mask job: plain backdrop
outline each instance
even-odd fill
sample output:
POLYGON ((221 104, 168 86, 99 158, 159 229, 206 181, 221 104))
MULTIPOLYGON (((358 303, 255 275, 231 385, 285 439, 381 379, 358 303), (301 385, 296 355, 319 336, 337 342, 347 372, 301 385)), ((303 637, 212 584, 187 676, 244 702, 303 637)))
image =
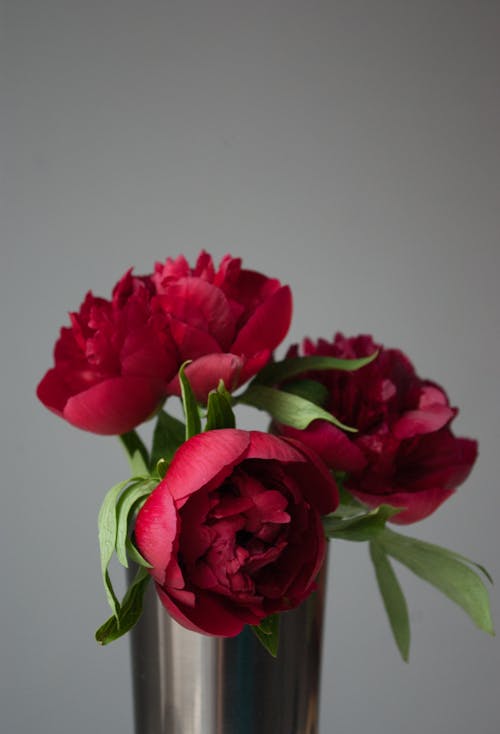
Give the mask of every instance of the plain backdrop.
MULTIPOLYGON (((295 312, 287 344, 302 338, 365 332, 408 353, 420 374, 443 384, 460 412, 455 432, 480 439, 480 459, 468 482, 432 517, 407 531, 457 550, 485 564, 499 582, 499 307, 500 157, 499 153, 500 5, 486 0, 357 1, 119 0, 4 0, 2 7, 1 288, 2 362, 1 383, 1 730, 7 733, 133 734, 127 640, 100 650, 92 634, 108 614, 99 574, 96 517, 105 490, 128 472, 118 441, 77 431, 45 410, 35 399, 35 386, 52 362, 52 347, 69 310, 77 309, 87 289, 105 297, 127 267, 149 272, 154 262, 183 252, 193 262, 200 249, 243 257, 245 266, 279 278, 293 287, 295 312)), ((475 629, 462 610, 406 572, 399 573, 410 605, 413 640, 409 666, 400 661, 381 604, 365 546, 336 542, 332 548, 323 677, 322 734, 421 734, 496 734, 499 730, 500 651, 498 642, 475 629)), ((240 426, 261 426, 263 418, 249 410, 241 414, 240 426)), ((491 600, 496 623, 500 626, 500 596, 494 587, 491 600)))

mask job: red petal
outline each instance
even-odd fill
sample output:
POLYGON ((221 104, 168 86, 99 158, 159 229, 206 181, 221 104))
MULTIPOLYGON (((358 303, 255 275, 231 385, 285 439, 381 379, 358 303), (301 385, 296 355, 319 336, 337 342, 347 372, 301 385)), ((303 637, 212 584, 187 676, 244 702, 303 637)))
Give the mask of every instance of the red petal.
POLYGON ((292 298, 290 288, 286 286, 281 288, 257 308, 240 331, 231 348, 232 352, 249 356, 266 349, 273 349, 280 344, 286 335, 290 325, 292 313, 292 298))
POLYGON ((207 332, 173 318, 170 320, 170 327, 172 336, 179 354, 179 358, 181 362, 191 359, 196 359, 208 354, 212 353, 216 354, 222 351, 219 344, 215 338, 207 332))
MULTIPOLYGON (((195 593, 195 603, 194 607, 187 606, 173 600, 166 591, 157 585, 156 589, 162 603, 171 616, 180 624, 186 628, 203 634, 226 637, 232 637, 238 635, 246 624, 246 620, 233 613, 222 603, 209 594, 195 593)), ((258 623, 261 619, 255 618, 254 623, 258 623)))
MULTIPOLYGON (((140 552, 153 567, 150 572, 158 583, 164 583, 166 570, 171 561, 178 528, 178 519, 173 499, 164 480, 151 494, 137 516, 134 530, 136 542, 140 552)), ((177 586, 179 579, 175 573, 177 586)))
POLYGON ((238 377, 238 387, 243 384, 258 372, 269 362, 272 353, 271 349, 265 349, 250 357, 244 362, 242 370, 238 377))
POLYGON ((338 489, 335 481, 330 471, 320 457, 312 450, 308 447, 291 439, 285 439, 299 449, 307 460, 306 464, 298 464, 293 475, 297 482, 299 482, 306 498, 316 509, 321 515, 325 515, 335 511, 340 501, 338 489))
POLYGON ((315 420, 305 430, 299 430, 288 426, 280 425, 278 429, 284 436, 297 440, 310 447, 334 470, 353 472, 362 470, 366 464, 366 460, 361 450, 337 427, 325 421, 315 420))
POLYGON ((258 431, 250 431, 250 438, 251 442, 246 459, 273 459, 282 462, 306 462, 306 459, 301 451, 300 451, 290 442, 276 436, 258 431))
MULTIPOLYGON (((197 359, 188 366, 185 371, 197 400, 201 403, 206 403, 207 397, 210 390, 217 388, 220 379, 222 379, 227 389, 231 392, 239 383, 239 377, 243 364, 243 360, 235 354, 210 354, 197 359)), ((167 394, 180 395, 180 390, 178 376, 167 385, 167 394)))
POLYGON ((176 320, 183 322, 208 333, 212 335, 223 350, 227 350, 234 338, 236 326, 228 300, 222 291, 201 278, 187 277, 168 285, 163 295, 159 296, 159 300, 165 312, 173 316, 176 320))
POLYGON ((65 404, 71 395, 69 390, 62 377, 61 372, 55 369, 51 369, 46 374, 37 387, 37 395, 40 401, 49 409, 58 415, 62 417, 65 404))
POLYGON ((424 409, 418 410, 408 411, 402 415, 394 425, 392 430, 397 439, 408 439, 418 435, 437 431, 444 427, 455 415, 457 411, 445 405, 434 404, 424 409))
POLYGON ((398 492, 382 495, 375 495, 365 493, 349 488, 352 494, 367 505, 374 508, 382 504, 387 504, 401 508, 407 508, 391 518, 391 522, 397 524, 407 524, 419 521, 430 515, 445 501, 454 493, 453 489, 434 488, 416 492, 398 492))
POLYGON ((108 379, 68 399, 63 411, 63 417, 78 428, 103 435, 117 435, 128 432, 150 417, 161 404, 165 398, 165 386, 162 381, 139 377, 124 376, 108 379))
POLYGON ((231 473, 235 465, 245 458, 250 440, 249 432, 236 429, 220 429, 196 435, 180 446, 175 455, 164 481, 168 483, 169 491, 176 501, 184 499, 208 484, 215 486, 231 473))

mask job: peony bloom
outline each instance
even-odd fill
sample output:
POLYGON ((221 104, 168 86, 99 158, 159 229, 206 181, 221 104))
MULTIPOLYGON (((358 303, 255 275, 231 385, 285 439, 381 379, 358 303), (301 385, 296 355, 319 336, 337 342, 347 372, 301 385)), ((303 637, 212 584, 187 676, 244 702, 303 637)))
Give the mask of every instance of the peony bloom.
POLYGON ((148 418, 162 404, 167 394, 167 383, 177 373, 178 363, 161 314, 153 313, 151 306, 152 291, 146 279, 135 278, 128 271, 115 287, 111 301, 94 297, 89 291, 78 313, 70 314, 71 326, 62 328, 54 352, 55 366, 48 371, 38 386, 37 395, 45 406, 78 428, 101 434, 121 434, 129 431, 148 418))
MULTIPOLYGON (((281 286, 280 282, 253 271, 241 269, 241 260, 227 255, 222 259, 219 269, 215 270, 211 256, 202 251, 195 266, 192 270, 183 255, 174 260, 168 259, 165 264, 156 264, 152 280, 157 294, 156 303, 167 320, 167 327, 175 348, 179 367, 184 361, 193 360, 185 371, 198 401, 205 402, 209 391, 217 387, 219 380, 223 379, 227 389, 231 391, 240 386, 267 364, 274 350, 285 337, 290 325, 292 310, 291 292, 288 286, 281 286)), ((179 382, 176 376, 168 385, 168 394, 179 394, 179 382)))
MULTIPOLYGON (((354 372, 336 370, 308 373, 307 377, 319 381, 325 388, 325 408, 347 425, 357 428, 359 433, 349 434, 324 421, 315 421, 303 432, 284 426, 278 427, 281 434, 299 439, 312 448, 334 469, 347 472, 345 486, 358 499, 372 507, 385 503, 404 509, 392 519, 398 523, 411 523, 426 517, 445 501, 468 476, 477 457, 477 441, 455 437, 450 427, 458 409, 451 407, 444 389, 429 381, 419 378, 409 360, 400 350, 380 348, 369 335, 347 338, 338 333, 332 342, 304 340, 302 354, 353 358, 367 356, 379 349, 379 355, 372 363, 354 372)), ((296 356, 299 350, 295 345, 288 356, 296 356)))
POLYGON ((221 429, 195 435, 178 449, 165 477, 150 496, 139 513, 135 524, 135 539, 140 552, 152 566, 151 572, 161 601, 173 618, 189 629, 211 635, 236 636, 246 624, 257 624, 268 615, 297 607, 315 588, 315 581, 324 559, 326 545, 320 516, 335 511, 338 501, 336 485, 327 469, 315 454, 299 444, 264 433, 231 429, 221 429))

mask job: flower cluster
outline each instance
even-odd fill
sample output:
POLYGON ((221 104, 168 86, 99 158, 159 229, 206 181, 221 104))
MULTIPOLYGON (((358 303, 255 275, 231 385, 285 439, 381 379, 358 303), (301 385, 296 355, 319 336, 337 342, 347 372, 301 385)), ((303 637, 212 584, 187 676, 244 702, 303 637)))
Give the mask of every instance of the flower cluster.
MULTIPOLYGON (((156 264, 151 274, 136 276, 131 269, 116 283, 109 300, 88 293, 78 312, 70 314, 70 326, 63 327, 54 352, 54 365, 39 383, 37 394, 44 405, 78 428, 100 434, 120 435, 129 453, 134 476, 109 491, 99 517, 103 578, 114 616, 96 633, 99 642, 107 643, 129 630, 139 617, 144 586, 151 577, 163 606, 174 619, 191 630, 217 636, 235 636, 248 624, 258 630, 272 618, 301 604, 315 589, 330 538, 368 541, 379 581, 391 555, 437 585, 431 573, 446 561, 449 574, 473 574, 477 601, 471 607, 466 589, 453 597, 484 630, 491 631, 488 603, 480 580, 458 554, 402 537, 385 526, 387 521, 408 525, 434 512, 467 477, 477 457, 477 442, 454 436, 451 425, 457 413, 441 386, 419 377, 410 361, 400 350, 385 348, 368 336, 312 340, 290 347, 285 360, 275 361, 274 350, 283 342, 291 322, 292 304, 290 288, 274 278, 242 268, 241 260, 227 255, 216 269, 209 254, 201 252, 193 268, 183 256, 156 264), (107 570, 113 549, 125 566, 128 557, 138 564, 137 576, 122 603, 116 599, 107 570), (237 429, 234 408, 241 402, 266 411, 272 420, 270 433, 237 429), (135 429, 153 416, 156 421, 152 450, 148 451, 135 429), (173 417, 161 407, 170 395, 181 397, 186 423, 173 417)), ((392 571, 379 586, 386 596, 395 578, 392 571)), ((391 624, 401 630, 408 620, 391 618, 391 624)), ((400 634, 397 641, 404 658, 407 654, 400 634)))

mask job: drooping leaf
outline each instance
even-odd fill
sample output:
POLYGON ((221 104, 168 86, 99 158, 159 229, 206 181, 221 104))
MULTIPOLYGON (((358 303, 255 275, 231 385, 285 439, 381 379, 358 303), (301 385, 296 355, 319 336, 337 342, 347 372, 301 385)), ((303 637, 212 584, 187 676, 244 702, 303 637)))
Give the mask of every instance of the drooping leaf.
POLYGON ((378 536, 377 541, 387 554, 404 565, 421 578, 434 586, 462 608, 479 628, 493 635, 494 631, 492 622, 488 592, 481 578, 471 566, 483 571, 482 567, 447 549, 410 537, 401 535, 387 528, 378 536))
POLYGON ((106 645, 122 636, 131 630, 141 616, 143 604, 143 596, 150 578, 149 573, 143 568, 139 568, 135 577, 131 585, 127 591, 120 605, 118 615, 110 617, 97 631, 95 635, 96 640, 102 645, 106 645))
POLYGON ((323 356, 316 356, 296 357, 287 359, 269 364, 260 371, 254 381, 263 384, 272 385, 277 384, 286 379, 311 371, 332 370, 355 371, 375 360, 378 355, 378 351, 367 357, 355 359, 345 359, 323 356))
POLYGON ((159 461, 163 459, 167 462, 171 461, 176 451, 185 440, 186 434, 186 427, 184 423, 170 415, 162 409, 158 414, 153 435, 153 441, 151 457, 151 471, 155 470, 159 461))
POLYGON ((201 432, 201 421, 199 409, 197 402, 188 379, 185 373, 185 368, 190 362, 185 362, 181 367, 179 371, 179 378, 181 389, 182 403, 186 421, 186 426, 185 439, 186 441, 193 436, 201 432))
POLYGON ((408 663, 410 644, 410 625, 407 604, 402 590, 387 555, 379 543, 375 541, 369 543, 371 561, 374 566, 377 581, 393 635, 399 651, 404 661, 408 663))
POLYGON ((205 430, 211 430, 225 428, 234 428, 236 424, 234 414, 232 408, 232 400, 230 395, 226 389, 222 380, 221 380, 217 389, 210 392, 208 396, 207 411, 207 418, 205 430))
POLYGON ((319 406, 299 396, 259 384, 253 384, 242 395, 237 398, 238 402, 253 406, 267 412, 280 423, 299 429, 305 429, 313 420, 320 419, 327 421, 346 431, 354 432, 358 429, 347 426, 319 406))
POLYGON ((131 470, 132 476, 146 476, 149 472, 149 459, 148 452, 137 431, 133 430, 119 436, 120 440, 127 454, 131 470))
POLYGON ((131 516, 139 509, 156 485, 155 481, 145 480, 124 489, 117 501, 116 508, 117 526, 115 546, 117 556, 119 561, 124 567, 128 568, 127 551, 127 543, 130 520, 131 516))
POLYGON ((371 540, 376 537, 384 530, 387 521, 401 510, 384 504, 374 509, 367 510, 352 506, 339 506, 336 512, 323 518, 323 525, 326 537, 355 541, 364 541, 371 540))
POLYGON ((98 520, 98 532, 100 551, 101 568, 102 576, 107 598, 115 616, 118 616, 119 608, 119 603, 113 589, 108 571, 108 567, 115 549, 117 533, 117 514, 116 507, 120 494, 129 484, 132 488, 142 480, 125 480, 113 486, 107 493, 99 511, 98 520))
POLYGON ((253 625, 250 627, 265 649, 270 653, 272 657, 276 658, 278 653, 279 641, 279 631, 280 619, 279 614, 272 614, 266 618, 258 625, 253 625))

